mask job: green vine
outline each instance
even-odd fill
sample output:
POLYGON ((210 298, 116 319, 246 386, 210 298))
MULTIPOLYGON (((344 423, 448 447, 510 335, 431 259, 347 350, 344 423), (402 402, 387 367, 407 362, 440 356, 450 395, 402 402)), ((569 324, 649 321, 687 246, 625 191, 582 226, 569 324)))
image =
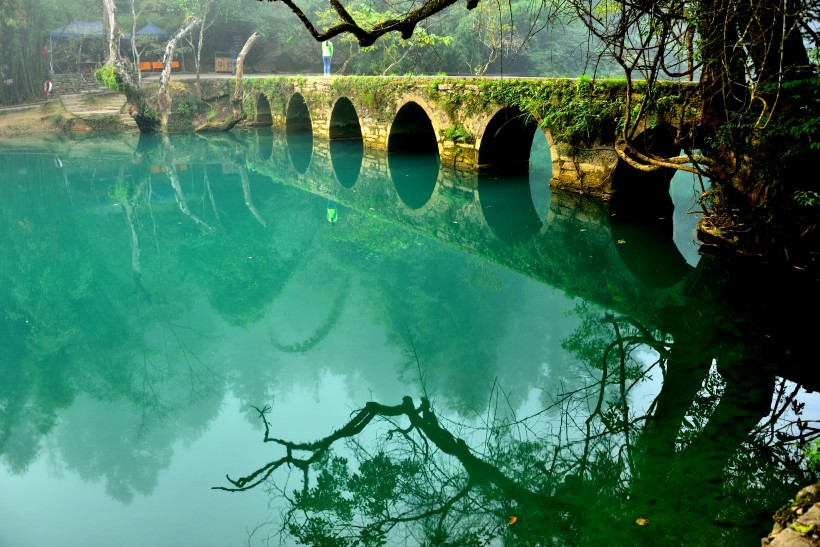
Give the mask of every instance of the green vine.
POLYGON ((443 135, 445 140, 450 140, 456 143, 461 143, 472 144, 475 140, 474 136, 460 123, 457 123, 444 130, 443 135))
POLYGON ((123 91, 123 86, 116 72, 116 68, 112 65, 105 65, 94 72, 95 79, 104 85, 107 89, 118 92, 123 91))

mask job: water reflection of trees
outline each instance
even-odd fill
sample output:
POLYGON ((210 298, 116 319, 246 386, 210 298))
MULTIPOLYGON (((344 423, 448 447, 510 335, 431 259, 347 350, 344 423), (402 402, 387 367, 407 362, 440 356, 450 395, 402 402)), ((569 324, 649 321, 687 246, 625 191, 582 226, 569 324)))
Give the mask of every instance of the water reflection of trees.
MULTIPOLYGON (((664 332, 594 307, 577 309, 582 324, 572 334, 528 324, 539 336, 560 338, 577 358, 572 376, 543 378, 531 365, 506 364, 494 354, 511 320, 497 314, 503 302, 526 302, 527 295, 508 288, 486 261, 432 241, 433 230, 461 243, 442 227, 414 232, 351 206, 334 230, 327 229, 323 199, 262 178, 256 169, 247 170, 247 143, 239 138, 198 138, 142 141, 131 163, 117 167, 86 202, 95 208, 77 216, 71 208, 86 206, 78 184, 69 200, 61 192, 67 183, 3 192, 17 213, 0 217, 8 251, 22 262, 0 261, 1 299, 6 320, 0 333, 0 410, 0 451, 17 472, 35 459, 40 440, 83 393, 96 401, 127 401, 136 411, 130 424, 143 436, 190 405, 201 405, 200 427, 215 414, 229 372, 242 400, 268 401, 281 372, 267 361, 220 373, 203 356, 203 348, 218 332, 217 319, 242 329, 261 321, 294 282, 315 284, 328 306, 301 338, 287 339, 271 331, 280 351, 313 351, 340 322, 347 299, 356 291, 385 326, 392 345, 407 354, 401 374, 442 399, 367 406, 349 431, 365 426, 357 438, 341 436, 328 445, 291 443, 291 466, 312 479, 298 497, 287 487, 279 492, 292 501, 288 532, 297 537, 388 531, 479 544, 494 535, 527 543, 554 535, 572 544, 615 537, 630 543, 639 516, 674 540, 699 534, 712 540, 727 525, 726 539, 751 538, 769 517, 752 513, 788 496, 804 480, 789 444, 818 436, 812 423, 795 432, 760 418, 795 413, 801 403, 791 384, 776 384, 775 377, 802 370, 809 361, 811 333, 790 308, 797 300, 811 310, 814 289, 726 271, 720 262, 705 261, 687 283, 688 304, 654 309, 664 332), (489 392, 494 410, 482 423, 453 423, 437 405, 443 398, 465 414, 485 406, 489 392), (543 387, 540 413, 515 416, 528 387, 543 387), (650 404, 636 405, 635 395, 650 378, 663 378, 662 390, 650 404), (669 508, 669 501, 699 519, 696 527, 669 508), (202 294, 218 317, 200 315, 202 294), (768 412, 772 392, 778 397, 778 411, 768 412), (107 189, 119 189, 116 206, 107 189), (504 373, 504 390, 492 380, 504 373), (743 510, 751 525, 736 517, 743 510)), ((582 226, 570 226, 566 235, 510 249, 463 230, 477 252, 539 279, 548 264, 563 266, 569 292, 596 296, 613 290, 580 273, 600 266, 597 243, 582 226)), ((110 423, 103 429, 65 437, 70 466, 85 477, 110 476, 110 490, 122 498, 150 490, 176 436, 166 432, 150 451, 106 452, 100 437, 119 434, 110 423), (98 447, 93 459, 83 463, 82 444, 98 447)), ((28 169, 55 170, 50 156, 28 169)), ((469 210, 467 199, 456 204, 459 211, 469 210)))
MULTIPOLYGON (((287 501, 279 531, 304 544, 382 544, 405 540, 418 544, 485 545, 496 537, 510 544, 627 545, 641 544, 736 545, 755 543, 767 533, 772 509, 813 478, 802 466, 797 448, 820 436, 817 417, 802 417, 804 401, 798 385, 776 376, 776 371, 810 363, 813 351, 808 339, 796 344, 808 330, 800 321, 782 316, 786 294, 805 296, 809 286, 794 286, 749 300, 748 289, 761 280, 761 271, 752 278, 722 261, 704 259, 702 267, 725 284, 705 284, 705 277, 691 287, 689 307, 677 310, 672 334, 650 328, 631 318, 581 306, 582 325, 563 343, 577 358, 583 382, 563 384, 529 416, 517 416, 502 392, 496 392, 485 420, 455 422, 426 398, 405 398, 397 405, 369 402, 326 437, 308 442, 277 438, 275 406, 256 409, 265 428, 264 441, 276 446, 275 459, 217 489, 233 491, 262 487, 287 501), (660 390, 650 401, 641 401, 642 386, 653 379, 663 382, 660 390)), ((763 276, 780 289, 795 281, 763 276)))

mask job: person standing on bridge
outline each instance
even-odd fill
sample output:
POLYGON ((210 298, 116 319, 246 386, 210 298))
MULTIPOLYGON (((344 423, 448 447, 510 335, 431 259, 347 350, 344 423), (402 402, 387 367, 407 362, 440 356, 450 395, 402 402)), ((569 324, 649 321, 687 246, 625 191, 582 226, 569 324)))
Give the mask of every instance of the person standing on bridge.
POLYGON ((331 60, 333 53, 333 46, 330 40, 326 40, 328 41, 322 42, 322 56, 324 68, 324 76, 330 76, 330 72, 331 60))

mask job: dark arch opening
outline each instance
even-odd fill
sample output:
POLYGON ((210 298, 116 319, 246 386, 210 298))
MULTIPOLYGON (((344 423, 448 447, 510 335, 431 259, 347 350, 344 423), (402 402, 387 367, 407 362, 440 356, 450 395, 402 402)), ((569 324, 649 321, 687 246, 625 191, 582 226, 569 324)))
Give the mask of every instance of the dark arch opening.
POLYGON ((355 108, 350 100, 345 97, 340 97, 336 103, 331 114, 329 135, 331 140, 354 139, 362 140, 362 133, 359 118, 355 108))
POLYGON ((388 140, 388 163, 394 185, 401 200, 410 208, 417 209, 425 205, 431 197, 437 182, 440 165, 436 135, 432 123, 423 108, 415 103, 411 102, 406 104, 400 109, 392 123, 388 140))
POLYGON ((535 132, 538 127, 533 118, 516 107, 508 107, 499 111, 488 123, 481 140, 478 161, 480 170, 508 174, 526 174, 529 168, 529 159, 531 145, 535 132))
POLYGON ((353 105, 349 99, 342 97, 337 101, 331 114, 330 125, 330 151, 331 161, 335 174, 341 185, 347 188, 351 188, 358 178, 361 168, 363 156, 363 142, 361 128, 358 115, 353 105))
POLYGON ((286 115, 286 132, 312 132, 312 123, 309 111, 303 95, 297 93, 292 96, 288 104, 286 115))
POLYGON ((256 111, 255 124, 262 126, 272 126, 272 117, 270 104, 267 98, 264 94, 259 94, 256 104, 256 111))
POLYGON ((303 174, 307 171, 311 161, 313 146, 312 124, 308 108, 303 96, 299 94, 294 94, 289 102, 286 115, 286 138, 291 162, 298 173, 303 174))
MULTIPOLYGON (((675 244, 673 236, 673 217, 674 207, 670 192, 670 183, 676 170, 660 169, 649 172, 640 171, 620 160, 613 174, 612 187, 613 193, 610 205, 611 233, 618 252, 626 267, 640 280, 648 286, 657 287, 671 286, 681 280, 691 269, 675 244)), ((639 150, 664 156, 675 156, 679 151, 679 146, 675 145, 675 135, 673 129, 666 126, 658 126, 646 130, 632 142, 639 150)))
POLYGON ((437 139, 432 123, 423 108, 415 102, 409 102, 398 111, 392 123, 388 140, 388 152, 402 152, 422 154, 438 153, 437 139))

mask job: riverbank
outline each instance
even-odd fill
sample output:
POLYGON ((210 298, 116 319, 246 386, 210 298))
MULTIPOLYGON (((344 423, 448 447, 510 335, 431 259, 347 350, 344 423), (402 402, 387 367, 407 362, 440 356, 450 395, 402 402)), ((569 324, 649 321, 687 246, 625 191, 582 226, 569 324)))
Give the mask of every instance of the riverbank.
MULTIPOLYGON (((53 98, 37 103, 0 108, 0 136, 9 137, 37 135, 79 134, 96 131, 132 131, 137 129, 127 112, 127 105, 98 110, 102 104, 110 101, 110 97, 118 95, 108 90, 103 89, 99 91, 53 98), (81 108, 77 104, 86 105, 81 108)), ((192 132, 203 123, 232 118, 228 99, 233 83, 228 77, 209 77, 200 80, 198 93, 193 90, 197 83, 195 78, 174 80, 171 84, 172 103, 174 107, 169 125, 174 132, 192 132)), ((158 85, 156 78, 147 78, 142 82, 147 99, 154 99, 158 85)))
POLYGON ((59 99, 52 99, 44 102, 5 108, 0 109, 0 136, 17 136, 21 135, 59 133, 61 131, 56 122, 55 116, 65 111, 59 99))

